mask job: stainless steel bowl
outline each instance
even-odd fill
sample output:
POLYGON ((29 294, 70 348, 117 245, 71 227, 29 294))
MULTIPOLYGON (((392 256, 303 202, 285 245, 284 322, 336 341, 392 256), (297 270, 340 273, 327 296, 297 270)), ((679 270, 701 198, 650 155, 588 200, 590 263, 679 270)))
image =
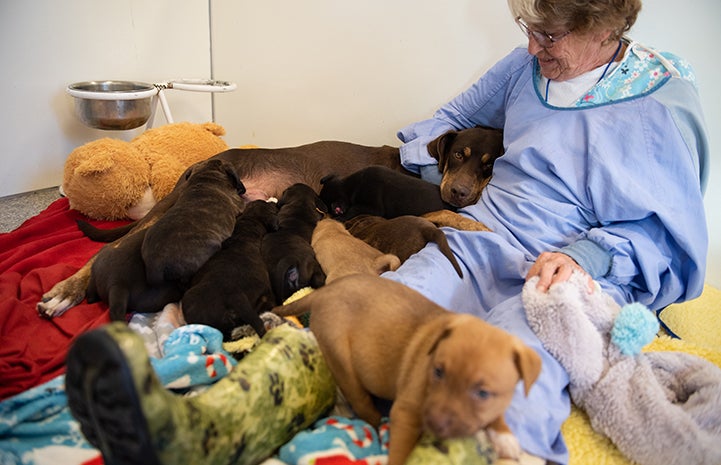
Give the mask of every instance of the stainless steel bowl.
POLYGON ((124 130, 137 128, 145 124, 151 115, 151 101, 158 91, 154 85, 141 82, 107 80, 109 81, 91 81, 74 83, 68 86, 67 91, 75 99, 75 112, 78 118, 86 125, 94 128, 108 130, 124 130))

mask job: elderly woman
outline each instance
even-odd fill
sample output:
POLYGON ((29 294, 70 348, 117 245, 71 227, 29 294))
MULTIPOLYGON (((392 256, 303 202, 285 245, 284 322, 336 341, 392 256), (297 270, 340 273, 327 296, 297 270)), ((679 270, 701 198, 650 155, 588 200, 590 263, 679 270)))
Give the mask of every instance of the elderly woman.
POLYGON ((708 148, 699 99, 690 67, 676 56, 655 51, 623 36, 633 25, 641 6, 641 0, 508 0, 512 16, 528 40, 527 48, 517 48, 495 65, 470 88, 439 109, 433 117, 400 130, 402 164, 429 179, 437 177, 436 161, 427 153, 426 144, 445 131, 482 125, 504 129, 505 154, 494 163, 493 176, 478 203, 462 211, 491 228, 493 234, 446 230, 449 242, 465 269, 461 281, 436 248, 428 247, 387 276, 409 285, 447 308, 474 314, 522 338, 543 356, 543 371, 527 400, 519 389, 506 419, 526 451, 556 462, 567 462, 567 453, 559 430, 569 411, 566 373, 543 348, 526 321, 520 293, 526 279, 537 276, 540 290, 567 279, 574 269, 583 270, 620 304, 637 301, 656 311, 667 305, 699 296, 703 286, 708 241, 702 198, 705 181, 708 148))

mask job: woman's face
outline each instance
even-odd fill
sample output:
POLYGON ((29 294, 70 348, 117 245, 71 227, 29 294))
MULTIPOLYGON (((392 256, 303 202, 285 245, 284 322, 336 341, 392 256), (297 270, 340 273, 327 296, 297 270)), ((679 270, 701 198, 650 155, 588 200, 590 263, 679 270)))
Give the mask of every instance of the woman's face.
MULTIPOLYGON (((581 35, 572 31, 553 43, 551 48, 541 46, 532 33, 528 37, 528 51, 538 59, 541 74, 546 78, 557 81, 564 81, 578 76, 602 65, 610 60, 619 43, 615 42, 606 43, 611 32, 593 33, 581 35)), ((559 36, 565 31, 560 28, 555 30, 544 31, 553 36, 559 36)))

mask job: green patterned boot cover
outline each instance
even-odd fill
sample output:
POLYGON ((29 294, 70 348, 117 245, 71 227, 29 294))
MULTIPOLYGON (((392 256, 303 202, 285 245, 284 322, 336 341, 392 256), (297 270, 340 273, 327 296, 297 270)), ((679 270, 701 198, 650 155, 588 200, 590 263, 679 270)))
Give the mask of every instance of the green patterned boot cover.
POLYGON ((142 340, 123 323, 114 323, 79 336, 68 354, 66 382, 69 407, 89 441, 101 450, 106 465, 143 464, 175 465, 190 464, 254 464, 263 461, 296 433, 310 425, 334 404, 335 384, 313 336, 309 332, 284 325, 270 330, 253 352, 248 355, 224 378, 199 395, 189 398, 173 394, 160 384, 149 362, 142 340))

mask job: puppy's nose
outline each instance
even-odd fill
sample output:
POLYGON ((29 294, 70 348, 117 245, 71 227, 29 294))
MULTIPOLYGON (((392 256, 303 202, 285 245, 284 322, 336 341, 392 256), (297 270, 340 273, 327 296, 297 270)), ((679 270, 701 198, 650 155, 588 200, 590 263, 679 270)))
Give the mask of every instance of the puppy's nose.
POLYGON ((452 418, 450 415, 438 414, 430 415, 428 416, 427 421, 428 428, 432 434, 441 439, 445 438, 449 436, 452 428, 452 418))

